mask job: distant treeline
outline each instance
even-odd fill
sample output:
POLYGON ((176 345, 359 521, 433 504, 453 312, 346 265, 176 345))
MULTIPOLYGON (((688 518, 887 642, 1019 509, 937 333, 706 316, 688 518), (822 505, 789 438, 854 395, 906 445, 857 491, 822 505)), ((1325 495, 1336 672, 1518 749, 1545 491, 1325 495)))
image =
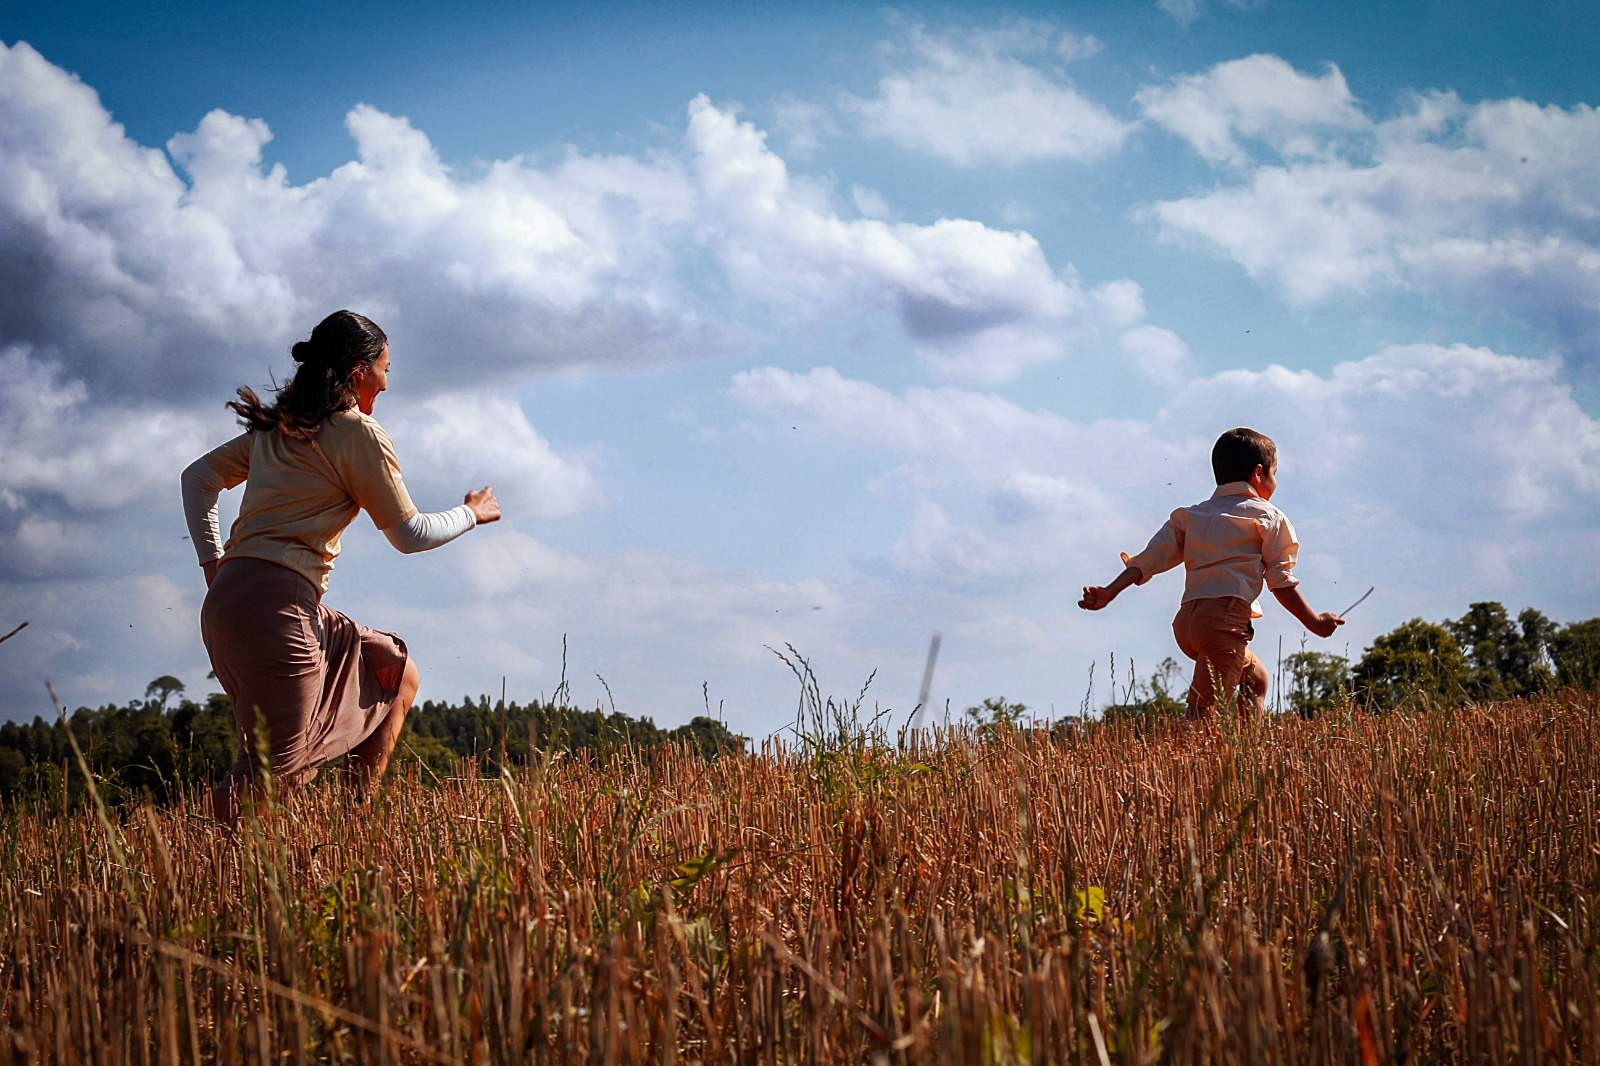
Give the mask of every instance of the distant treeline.
MULTIPOLYGON (((391 765, 422 764, 424 779, 458 773, 463 759, 476 759, 481 772, 497 773, 502 759, 513 767, 527 763, 533 750, 605 753, 625 746, 645 750, 666 743, 686 743, 708 757, 746 742, 716 719, 700 715, 684 726, 664 730, 647 717, 637 719, 618 712, 587 711, 551 702, 501 704, 485 696, 455 704, 425 700, 410 712, 391 765)), ((176 677, 164 676, 149 683, 144 699, 97 709, 79 708, 66 719, 102 794, 112 802, 143 795, 166 801, 184 788, 215 783, 225 775, 235 759, 236 737, 231 701, 224 694, 210 694, 203 703, 179 698, 185 686, 176 677)), ((63 721, 35 717, 32 723, 0 723, 0 802, 59 807, 79 801, 86 789, 63 721)))
MULTIPOLYGON (((1561 626, 1530 607, 1513 618, 1498 602, 1479 602, 1460 618, 1435 624, 1416 618, 1377 638, 1354 665, 1339 655, 1298 650, 1277 662, 1256 650, 1278 672, 1272 697, 1284 711, 1311 717, 1345 704, 1377 712, 1422 702, 1435 706, 1513 699, 1565 686, 1590 691, 1600 686, 1600 618, 1561 626)), ((455 704, 427 701, 412 709, 397 747, 394 764, 421 763, 424 777, 455 773, 462 759, 475 759, 484 773, 527 763, 533 751, 605 752, 625 747, 645 750, 666 743, 687 743, 708 757, 746 742, 709 715, 670 730, 617 712, 585 711, 555 702, 505 705, 482 696, 455 704)), ((203 703, 181 698, 185 686, 178 678, 164 675, 148 684, 144 699, 71 713, 71 731, 105 796, 115 801, 142 794, 165 800, 182 788, 219 781, 234 761, 235 733, 231 702, 222 694, 210 694, 203 703)), ((0 802, 62 805, 80 798, 84 787, 63 722, 36 717, 32 723, 0 723, 0 802)), ((1190 664, 1167 659, 1147 678, 1112 679, 1113 701, 1087 717, 1151 719, 1182 714, 1190 664)), ((1001 698, 968 709, 967 717, 981 729, 1024 723, 1027 708, 1001 698)))
MULTIPOLYGON (((1265 648, 1254 649, 1268 667, 1278 669, 1272 691, 1284 710, 1310 718, 1343 704, 1378 711, 1424 702, 1434 707, 1513 699, 1565 687, 1591 691, 1600 686, 1600 617, 1561 626, 1534 608, 1525 608, 1513 619, 1502 603, 1487 601, 1472 604, 1461 618, 1435 623, 1416 618, 1376 638, 1354 665, 1345 657, 1323 652, 1295 651, 1278 662, 1265 648)), ((1182 713, 1190 665, 1167 659, 1148 680, 1129 678, 1118 699, 1102 711, 1108 717, 1127 717, 1182 713)))

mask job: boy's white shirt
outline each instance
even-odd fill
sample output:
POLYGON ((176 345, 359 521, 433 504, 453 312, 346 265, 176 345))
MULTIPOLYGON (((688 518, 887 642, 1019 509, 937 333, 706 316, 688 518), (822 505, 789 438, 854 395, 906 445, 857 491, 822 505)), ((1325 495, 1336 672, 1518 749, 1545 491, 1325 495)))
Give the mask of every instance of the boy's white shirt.
POLYGON ((1123 553, 1124 563, 1140 570, 1139 585, 1182 562, 1187 568, 1183 602, 1205 598, 1236 597, 1250 601, 1252 618, 1262 616, 1258 599, 1264 586, 1275 590, 1295 587, 1299 582, 1293 571, 1297 560, 1298 540, 1291 523, 1281 510, 1257 494, 1247 481, 1221 484, 1207 501, 1176 510, 1140 553, 1131 557, 1123 553))

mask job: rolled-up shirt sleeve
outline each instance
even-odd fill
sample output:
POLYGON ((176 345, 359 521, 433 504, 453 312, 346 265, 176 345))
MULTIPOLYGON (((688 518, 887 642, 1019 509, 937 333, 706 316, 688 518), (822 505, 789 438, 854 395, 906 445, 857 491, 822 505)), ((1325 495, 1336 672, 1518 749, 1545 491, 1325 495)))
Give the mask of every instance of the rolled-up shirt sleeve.
POLYGON ((1186 523, 1184 510, 1173 511, 1170 518, 1150 540, 1144 549, 1132 557, 1123 552, 1122 559, 1126 565, 1137 568, 1141 572, 1136 584, 1142 585, 1155 575, 1173 568, 1183 561, 1186 523))
POLYGON ((1288 518, 1279 512, 1273 517, 1262 522, 1262 555, 1265 580, 1268 588, 1275 590, 1293 588, 1299 584, 1298 578, 1293 572, 1296 565, 1298 552, 1298 540, 1294 529, 1288 518))

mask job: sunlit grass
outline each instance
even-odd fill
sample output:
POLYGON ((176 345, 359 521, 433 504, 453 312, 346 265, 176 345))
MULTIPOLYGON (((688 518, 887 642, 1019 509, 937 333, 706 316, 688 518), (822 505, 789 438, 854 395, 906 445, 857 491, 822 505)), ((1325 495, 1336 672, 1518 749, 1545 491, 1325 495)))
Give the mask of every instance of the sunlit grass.
POLYGON ((0 1061, 746 1061, 765 1062, 1599 1061, 1600 713, 1594 695, 1560 694, 1526 701, 1378 716, 1351 711, 1215 727, 1086 725, 1065 736, 1007 728, 883 737, 820 700, 795 742, 709 760, 681 748, 598 757, 546 756, 511 777, 394 778, 372 809, 331 784, 304 789, 233 835, 198 817, 199 803, 0 816, 0 1061))

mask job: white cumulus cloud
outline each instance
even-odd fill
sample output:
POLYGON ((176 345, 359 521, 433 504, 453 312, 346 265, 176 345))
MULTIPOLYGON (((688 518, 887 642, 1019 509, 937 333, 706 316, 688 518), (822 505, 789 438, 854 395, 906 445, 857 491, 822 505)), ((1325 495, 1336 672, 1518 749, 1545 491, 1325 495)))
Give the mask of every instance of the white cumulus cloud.
POLYGON ((1106 329, 1124 328, 1143 316, 1142 293, 1134 282, 1119 279, 1091 288, 1052 269, 1036 239, 1023 232, 995 230, 972 220, 946 219, 927 225, 844 218, 795 187, 784 161, 767 147, 763 132, 701 96, 691 103, 689 133, 696 177, 708 201, 706 225, 726 271, 739 286, 777 304, 815 310, 864 305, 888 307, 922 355, 942 373, 967 380, 998 381, 1013 378, 1030 365, 1058 359, 1106 329))
MULTIPOLYGON (((1156 6, 1174 20, 1181 27, 1186 29, 1197 19, 1202 16, 1209 5, 1205 0, 1157 0, 1156 6)), ((1224 0, 1224 6, 1236 9, 1249 9, 1264 6, 1267 0, 1224 0)))
POLYGON ((1290 460, 1290 468, 1348 498, 1369 495, 1410 524, 1516 538, 1529 535, 1535 521, 1549 528, 1591 522, 1600 504, 1600 423, 1582 412, 1553 362, 1503 355, 1478 347, 1417 344, 1391 347, 1364 359, 1340 364, 1327 376, 1275 367, 1261 372, 1229 371, 1191 385, 1166 412, 1175 421, 1225 420, 1227 415, 1255 409, 1279 428, 1274 434, 1290 460))
MULTIPOLYGON (((1600 155, 1600 113, 1588 105, 1542 106, 1516 99, 1465 104, 1450 92, 1414 96, 1400 115, 1362 128, 1342 110, 1357 138, 1323 153, 1298 155, 1252 167, 1244 166, 1237 125, 1221 102, 1209 113, 1221 123, 1212 137, 1198 122, 1187 128, 1203 152, 1232 163, 1230 178, 1210 192, 1154 204, 1149 212, 1168 236, 1197 238, 1212 245, 1293 303, 1307 304, 1387 289, 1421 292, 1464 314, 1500 313, 1554 335, 1575 367, 1593 368, 1600 330, 1600 172, 1591 162, 1600 155)), ((1275 130, 1271 140, 1280 148, 1294 141, 1293 124, 1275 130)), ((1196 81, 1216 88, 1218 68, 1196 81)))
MULTIPOLYGON (((385 414, 384 421, 395 439, 410 482, 443 495, 459 495, 482 484, 491 483, 504 506, 531 517, 556 518, 579 513, 603 502, 603 494, 591 471, 587 456, 559 454, 530 422, 521 407, 510 398, 493 394, 447 393, 406 406, 393 418, 385 414)), ((423 509, 441 509, 455 500, 434 505, 417 501, 423 509)))
MULTIPOLYGON (((567 154, 551 163, 519 156, 466 166, 450 165, 409 120, 359 103, 345 116, 356 158, 298 186, 263 156, 272 135, 266 122, 214 110, 161 151, 132 142, 88 87, 23 44, 0 48, 0 262, 0 342, 29 344, 39 358, 57 360, 95 395, 193 402, 260 381, 273 358, 336 306, 359 309, 383 325, 418 385, 455 388, 501 384, 543 369, 683 360, 749 343, 750 328, 724 319, 694 287, 706 247, 741 293, 803 318, 886 317, 916 351, 950 376, 999 381, 1135 322, 1143 312, 1140 289, 1127 279, 1085 286, 1070 268, 1054 269, 1033 236, 954 217, 923 225, 887 222, 892 205, 865 189, 847 220, 819 184, 794 180, 759 130, 701 96, 690 104, 684 142, 645 157, 567 154)), ((1086 50, 1085 41, 1051 37, 1052 55, 1086 50)))
POLYGON ((1173 331, 1153 325, 1144 325, 1125 332, 1120 339, 1121 348, 1141 373, 1156 383, 1171 384, 1181 380, 1190 356, 1187 344, 1173 331))
POLYGON ((1001 29, 934 34, 915 24, 909 27, 906 43, 888 52, 892 69, 880 79, 876 97, 847 102, 867 133, 963 166, 994 164, 1009 166, 1050 159, 1097 160, 1115 153, 1131 127, 1077 90, 1065 74, 1064 66, 1098 52, 1100 43, 1035 24, 1021 24, 1001 29))
POLYGON ((8 253, 0 258, 0 339, 52 353, 92 390, 171 397, 212 392, 260 370, 262 351, 282 350, 331 309, 351 305, 370 314, 413 353, 421 380, 490 381, 538 367, 647 361, 695 355, 728 343, 676 281, 670 245, 693 216, 694 193, 676 163, 575 155, 546 168, 517 157, 462 171, 443 163, 425 135, 403 119, 360 104, 346 116, 357 158, 307 185, 291 185, 281 167, 264 168, 262 152, 272 136, 265 122, 212 111, 194 131, 172 137, 167 153, 131 142, 90 88, 21 43, 0 49, 0 230, 8 253))
POLYGON ((908 483, 909 528, 890 556, 897 566, 954 580, 1044 579, 1081 559, 1114 560, 1116 550, 1136 550, 1172 508, 1209 494, 1209 449, 1216 434, 1232 425, 1254 425, 1279 441, 1282 463, 1280 495, 1292 516, 1324 534, 1311 549, 1374 572, 1401 575, 1410 565, 1397 546, 1470 557, 1479 542, 1499 541, 1517 558, 1519 580, 1551 583, 1538 567, 1538 552, 1592 525, 1600 506, 1600 423, 1582 412, 1553 362, 1504 355, 1480 348, 1423 344, 1393 347, 1322 374, 1273 367, 1260 371, 1236 370, 1183 382, 1153 420, 1083 423, 969 390, 912 388, 899 395, 824 367, 801 375, 768 367, 736 376, 732 395, 749 408, 806 421, 847 448, 881 450, 885 466, 913 457, 934 457, 942 476, 908 483))
POLYGON ((134 402, 110 407, 94 405, 82 380, 65 380, 58 366, 40 362, 25 348, 13 347, 0 352, 0 505, 22 511, 46 502, 82 514, 108 514, 176 484, 176 471, 194 457, 205 439, 203 420, 147 403, 134 402))
POLYGON ((1325 135, 1332 131, 1365 129, 1370 123, 1358 107, 1340 70, 1331 63, 1320 78, 1302 74, 1279 57, 1260 54, 1221 63, 1202 73, 1177 77, 1171 85, 1145 87, 1134 98, 1147 119, 1186 139, 1195 151, 1211 162, 1244 163, 1250 159, 1240 139, 1258 141, 1285 157, 1315 156, 1324 150, 1325 135))

